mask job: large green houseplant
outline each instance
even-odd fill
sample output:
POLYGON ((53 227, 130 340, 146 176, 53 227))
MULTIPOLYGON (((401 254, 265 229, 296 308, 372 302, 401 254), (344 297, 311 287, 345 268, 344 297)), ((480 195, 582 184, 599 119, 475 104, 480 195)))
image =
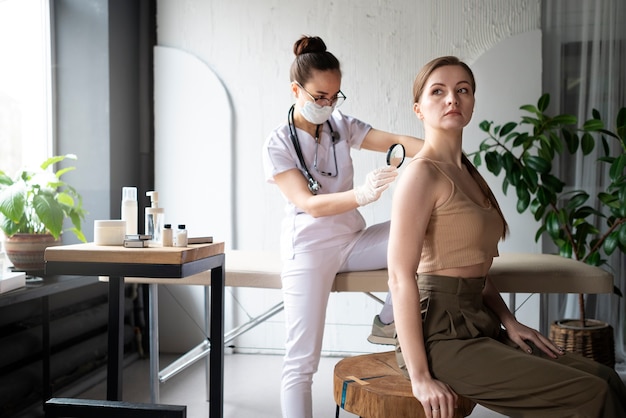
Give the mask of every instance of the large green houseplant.
MULTIPOLYGON (((626 254, 626 107, 619 110, 614 127, 607 127, 598 112, 594 108, 591 118, 580 124, 575 116, 564 114, 549 116, 546 111, 550 100, 549 95, 543 94, 536 105, 523 105, 520 109, 526 112, 519 122, 509 122, 497 125, 489 121, 480 122, 480 129, 489 135, 480 145, 479 150, 471 155, 476 166, 480 166, 484 162, 488 170, 496 176, 502 176, 502 187, 505 194, 512 188, 517 196, 517 212, 522 213, 529 209, 539 224, 535 237, 538 241, 545 233, 558 249, 561 256, 572 258, 591 265, 600 266, 607 263, 607 258, 617 250, 626 254), (573 154, 581 153, 587 159, 596 146, 602 147, 597 162, 600 169, 606 169, 609 183, 593 197, 583 190, 568 190, 565 183, 554 170, 555 164, 562 153, 573 154)), ((579 294, 580 320, 584 328, 587 322, 584 295, 579 294)), ((616 287, 615 293, 622 295, 616 287)))
POLYGON ((14 252, 23 247, 21 244, 32 239, 38 240, 43 242, 42 246, 58 244, 62 233, 64 220, 69 217, 73 226, 67 230, 74 233, 79 240, 86 242, 81 226, 85 213, 82 204, 82 198, 76 189, 64 182, 61 178, 64 174, 75 169, 73 166, 61 168, 56 171, 52 170, 54 165, 67 159, 75 160, 76 156, 72 154, 49 157, 36 170, 26 169, 21 170, 13 177, 0 170, 0 228, 5 236, 5 248, 10 259, 17 268, 27 270, 43 270, 43 255, 36 257, 37 261, 29 260, 23 262, 14 252))

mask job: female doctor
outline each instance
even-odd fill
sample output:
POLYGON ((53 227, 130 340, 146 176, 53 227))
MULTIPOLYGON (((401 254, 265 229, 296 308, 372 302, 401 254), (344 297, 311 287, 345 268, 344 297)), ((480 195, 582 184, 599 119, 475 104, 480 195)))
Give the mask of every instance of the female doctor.
MULTIPOLYGON (((353 165, 350 149, 364 149, 385 152, 395 143, 401 143, 410 157, 421 149, 423 142, 413 137, 397 135, 374 129, 368 124, 336 110, 346 98, 341 91, 341 77, 340 62, 327 50, 322 38, 302 36, 294 45, 295 58, 290 70, 291 88, 296 102, 288 111, 287 121, 272 131, 264 143, 263 160, 267 182, 276 183, 286 200, 286 215, 282 223, 281 250, 283 261, 282 282, 286 327, 286 351, 283 364, 281 386, 281 405, 284 418, 312 418, 312 378, 318 367, 320 357, 328 297, 336 274, 342 271, 354 271, 386 268, 386 262, 389 222, 367 227, 357 208, 376 201, 397 177, 396 167, 378 168, 367 175, 363 183, 355 187, 353 183, 353 165)), ((390 298, 380 314, 393 320, 390 298)))

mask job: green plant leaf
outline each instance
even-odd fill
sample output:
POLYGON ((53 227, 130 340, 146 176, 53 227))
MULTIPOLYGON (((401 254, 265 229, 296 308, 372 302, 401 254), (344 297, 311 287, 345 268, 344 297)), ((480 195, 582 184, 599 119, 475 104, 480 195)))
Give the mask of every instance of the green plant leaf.
POLYGON ((535 129, 539 128, 541 126, 541 122, 539 119, 528 117, 530 116, 523 116, 521 119, 521 123, 524 124, 532 125, 535 129))
POLYGON ((528 189, 529 193, 534 194, 537 189, 538 183, 538 176, 536 172, 532 170, 527 167, 522 167, 522 177, 521 181, 517 184, 518 187, 523 186, 528 189))
POLYGON ((583 128, 586 131, 598 131, 604 128, 604 123, 599 119, 589 119, 584 123, 583 128))
POLYGON ((488 120, 484 120, 479 124, 479 128, 483 131, 486 132, 490 132, 493 122, 487 121, 488 120))
POLYGON ((595 119, 601 119, 601 116, 598 110, 594 108, 592 110, 592 117, 595 119))
POLYGON ((600 201, 605 205, 613 207, 618 207, 619 205, 619 199, 613 194, 608 193, 604 192, 599 192, 597 196, 600 201))
POLYGON ((478 167, 482 164, 481 154, 478 152, 476 153, 475 153, 473 157, 473 161, 472 161, 475 166, 478 167))
POLYGON ((518 196, 517 209, 518 213, 523 213, 528 207, 530 203, 530 195, 526 187, 521 186, 516 188, 517 198, 518 196))
POLYGON ((59 178, 64 174, 70 171, 72 171, 76 169, 76 167, 70 166, 72 167, 68 167, 61 169, 59 169, 56 173, 56 177, 59 178))
POLYGON ((563 257, 568 258, 572 258, 573 254, 573 250, 571 244, 567 241, 560 241, 559 243, 555 242, 555 243, 559 249, 559 254, 563 257))
POLYGON ((485 162, 488 170, 497 176, 500 172, 502 168, 501 157, 496 151, 493 151, 485 153, 485 162))
POLYGON ((541 206, 546 206, 550 204, 551 200, 549 191, 544 187, 539 187, 537 191, 536 198, 539 204, 543 205, 541 206))
POLYGON ((509 139, 513 138, 513 147, 516 147, 523 146, 528 142, 529 134, 525 132, 518 135, 514 135, 507 138, 509 139))
POLYGON ((540 210, 542 206, 541 203, 537 197, 535 197, 535 198, 531 200, 529 207, 532 214, 536 215, 538 210, 540 210))
POLYGON ((560 222, 559 222, 557 214, 554 212, 549 212, 546 216, 545 220, 546 230, 552 237, 558 237, 560 228, 560 222))
POLYGON ((616 119, 616 132, 618 136, 621 141, 622 148, 626 153, 626 107, 622 107, 618 112, 616 119))
POLYGON ((539 111, 544 112, 548 108, 550 101, 550 96, 548 93, 544 93, 540 98, 538 102, 537 109, 538 107, 539 111))
POLYGON ((626 246, 626 224, 622 223, 617 230, 618 234, 618 238, 619 242, 622 246, 626 246))
POLYGON ((507 195, 508 188, 509 184, 508 180, 505 178, 502 182, 502 191, 504 195, 507 195))
POLYGON ((541 115, 541 112, 535 106, 531 105, 523 105, 519 107, 521 108, 519 109, 524 110, 530 113, 533 113, 537 115, 541 115))
POLYGON ((550 152, 550 160, 551 162, 555 153, 562 153, 563 149, 563 142, 562 142, 560 137, 558 136, 556 132, 550 132, 549 136, 550 140, 550 144, 549 148, 550 152))
POLYGON ((579 207, 585 203, 588 199, 589 198, 589 194, 583 191, 578 191, 569 199, 565 207, 569 210, 573 210, 579 207))
POLYGON ((621 155, 614 160, 610 167, 609 172, 610 178, 614 180, 614 181, 618 179, 624 175, 624 171, 626 166, 626 154, 622 153, 621 155))
POLYGON ((47 230, 56 238, 58 239, 61 233, 63 224, 64 213, 60 206, 51 194, 43 193, 33 196, 33 206, 36 213, 39 218, 46 226, 47 230))
POLYGON ((591 265, 597 266, 601 265, 603 261, 600 255, 597 251, 593 251, 595 252, 590 253, 583 261, 591 265))
POLYGON ((77 160, 77 156, 74 154, 65 154, 67 155, 53 156, 45 160, 41 165, 41 169, 45 170, 50 166, 57 163, 67 159, 77 160))
POLYGON ((592 135, 587 132, 585 132, 582 137, 581 140, 581 148, 584 156, 585 155, 589 155, 593 150, 595 146, 595 141, 592 135))
POLYGON ((552 120, 557 124, 560 125, 576 125, 578 121, 577 117, 573 115, 565 114, 555 116, 552 120))
POLYGON ((505 173, 507 182, 516 187, 521 180, 521 176, 522 176, 520 168, 516 165, 514 164, 511 169, 507 172, 505 173))
POLYGON ((573 215, 575 219, 585 219, 590 216, 594 215, 598 217, 599 218, 604 218, 604 214, 601 212, 590 206, 584 206, 574 211, 573 215))
POLYGON ((530 169, 540 173, 546 173, 550 172, 551 168, 551 162, 543 158, 536 156, 527 156, 523 158, 524 162, 530 169))
MULTIPOLYGON (((565 185, 565 183, 561 180, 555 176, 551 174, 541 174, 541 180, 544 186, 548 189, 554 193, 561 193, 565 185)), ((553 201, 556 203, 556 200, 553 201)))
POLYGON ((513 122, 508 122, 501 128, 499 132, 499 136, 502 137, 506 135, 512 131, 517 127, 517 123, 513 122))
POLYGON ((73 232, 80 241, 85 242, 87 241, 85 236, 82 231, 76 228, 70 228, 69 231, 73 232))
POLYGON ((615 251, 618 246, 619 240, 618 234, 614 231, 606 237, 603 244, 603 248, 604 252, 608 255, 610 255, 615 251))
POLYGON ((13 180, 3 172, 1 170, 0 173, 0 185, 3 185, 8 186, 12 184, 13 184, 13 180))
POLYGON ((63 205, 71 207, 75 206, 74 198, 69 194, 64 192, 59 192, 57 196, 57 201, 63 205))
POLYGON ((545 146, 541 146, 543 147, 539 148, 537 156, 543 159, 548 161, 552 161, 554 154, 552 147, 545 146))
POLYGON ((579 140, 578 136, 574 133, 567 129, 563 129, 562 132, 563 138, 567 147, 568 151, 570 154, 574 154, 577 150, 579 145, 579 140))
POLYGON ((26 203, 26 192, 25 185, 21 182, 14 183, 0 191, 0 212, 9 220, 18 223, 23 216, 26 203))

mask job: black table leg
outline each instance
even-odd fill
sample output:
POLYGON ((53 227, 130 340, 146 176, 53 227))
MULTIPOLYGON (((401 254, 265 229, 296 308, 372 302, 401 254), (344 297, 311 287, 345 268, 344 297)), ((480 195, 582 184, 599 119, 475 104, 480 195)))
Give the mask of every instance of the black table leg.
POLYGON ((211 269, 211 318, 210 339, 211 343, 210 358, 210 397, 209 414, 210 418, 223 418, 223 388, 224 366, 223 362, 224 354, 224 288, 225 278, 224 263, 222 262, 221 266, 211 269))
POLYGON ((51 382, 50 384, 51 376, 50 371, 51 363, 50 359, 51 355, 50 338, 50 322, 49 301, 48 296, 43 296, 41 300, 42 304, 42 352, 43 374, 42 378, 43 386, 42 390, 44 402, 51 397, 51 382))
POLYGON ((119 401, 122 400, 122 378, 123 362, 124 336, 124 278, 111 276, 109 279, 109 304, 108 337, 107 387, 107 400, 119 401))

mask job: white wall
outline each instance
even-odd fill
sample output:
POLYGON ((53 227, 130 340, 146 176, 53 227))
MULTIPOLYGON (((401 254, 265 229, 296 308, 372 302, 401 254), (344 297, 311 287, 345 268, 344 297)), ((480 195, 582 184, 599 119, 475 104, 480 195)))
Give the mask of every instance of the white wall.
MULTIPOLYGON (((166 1, 158 1, 158 44, 186 51, 213 69, 228 93, 233 109, 233 136, 222 141, 233 141, 233 176, 222 184, 234 192, 233 236, 226 245, 231 248, 277 250, 279 226, 283 211, 283 202, 276 187, 264 183, 260 154, 265 135, 284 119, 292 100, 289 91, 289 67, 293 59, 292 45, 301 34, 320 35, 342 63, 343 76, 342 90, 349 97, 341 109, 368 122, 380 129, 421 136, 422 129, 411 110, 411 89, 414 76, 426 61, 439 55, 457 55, 473 67, 478 81, 477 106, 473 122, 466 135, 466 151, 471 152, 485 136, 478 131, 477 124, 484 119, 505 122, 517 117, 519 105, 535 102, 540 95, 541 77, 540 0, 477 0, 460 2, 456 0, 364 0, 359 2, 271 0, 246 1, 196 0, 166 1)), ((362 352, 379 349, 365 342, 373 316, 380 306, 365 295, 331 295, 324 350, 362 352)), ((280 291, 229 290, 227 324, 243 320, 280 300, 280 291)), ((498 196, 511 225, 511 236, 501 247, 501 252, 539 252, 528 220, 516 214, 512 198, 498 196)), ((239 339, 236 345, 243 350, 281 352, 283 343, 282 317, 278 316, 239 339)), ((392 193, 387 193, 381 200, 362 209, 367 222, 372 223, 388 220, 392 193)), ((383 156, 368 152, 359 152, 355 154, 356 182, 383 162, 383 156)), ((162 348, 176 352, 191 343, 177 335, 174 345, 166 329, 161 329, 162 348)), ((179 329, 188 319, 173 317, 167 301, 160 304, 179 329)), ((497 192, 501 183, 486 176, 497 192)), ((199 321, 199 308, 193 312, 199 321)))

